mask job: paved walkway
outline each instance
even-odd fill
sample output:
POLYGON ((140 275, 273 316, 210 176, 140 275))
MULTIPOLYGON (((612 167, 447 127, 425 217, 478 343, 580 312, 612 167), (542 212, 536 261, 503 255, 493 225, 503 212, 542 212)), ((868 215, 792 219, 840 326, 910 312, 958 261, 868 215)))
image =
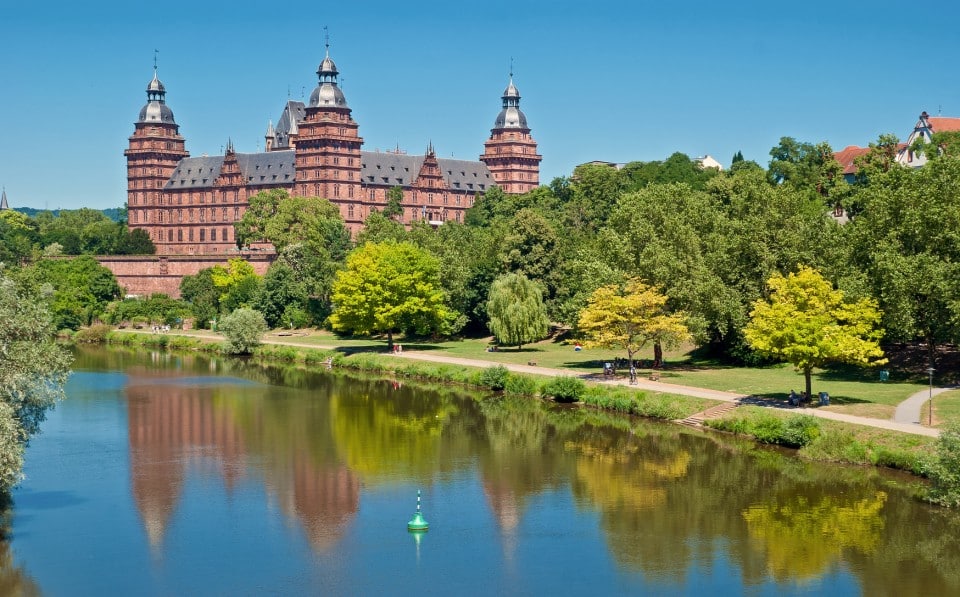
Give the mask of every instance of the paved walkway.
MULTIPOLYGON (((456 357, 421 351, 405 351, 386 355, 401 358, 482 368, 502 364, 509 370, 514 372, 550 376, 566 375, 579 377, 604 385, 616 385, 727 402, 742 401, 746 404, 794 410, 820 418, 923 436, 939 437, 939 430, 921 426, 914 422, 902 422, 898 420, 886 420, 852 415, 815 408, 793 407, 778 401, 760 399, 747 395, 641 379, 631 386, 628 380, 596 380, 581 371, 526 365, 500 363, 479 359, 456 357)), ((293 346, 326 350, 333 350, 339 347, 297 342, 292 336, 291 339, 264 339, 264 344, 293 346)), ((223 340, 222 336, 209 334, 191 334, 189 336, 212 340, 223 340)), ((917 395, 926 393, 921 392, 908 398, 906 402, 914 399, 917 395)), ((934 388, 935 393, 946 390, 934 388)), ((915 420, 919 421, 919 408, 915 420)), ((148 329, 140 333, 151 333, 148 329)), ((166 333, 174 336, 175 331, 166 333)))
MULTIPOLYGON (((931 389, 926 389, 917 392, 909 397, 898 405, 894 414, 893 420, 899 423, 912 424, 921 424, 920 418, 922 406, 931 398, 931 389)), ((951 387, 945 388, 932 388, 932 397, 955 388, 951 387)))

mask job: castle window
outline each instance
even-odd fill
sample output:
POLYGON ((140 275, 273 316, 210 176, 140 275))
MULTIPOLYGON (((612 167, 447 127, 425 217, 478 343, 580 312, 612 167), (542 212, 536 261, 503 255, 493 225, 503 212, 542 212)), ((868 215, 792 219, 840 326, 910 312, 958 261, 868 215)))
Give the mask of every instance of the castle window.
POLYGON ((172 242, 173 240, 173 230, 171 229, 172 230, 168 230, 168 236, 167 234, 168 240, 167 238, 168 242, 172 242))
POLYGON ((189 228, 188 231, 188 239, 189 241, 193 241, 194 240, 194 236, 193 232, 194 232, 193 228, 189 228))
POLYGON ((428 202, 429 204, 433 204, 434 200, 433 195, 433 193, 428 193, 428 202))
POLYGON ((448 204, 448 197, 447 193, 444 193, 443 196, 443 204, 446 205, 448 204))
POLYGON ((351 184, 349 187, 348 185, 348 196, 349 198, 353 198, 354 196, 354 188, 351 184))
POLYGON ((369 188, 369 200, 371 201, 375 201, 375 189, 371 188, 370 190, 369 188))
POLYGON ((348 218, 354 218, 354 206, 352 203, 348 205, 348 218))
POLYGON ((461 199, 460 195, 456 195, 455 199, 456 201, 456 205, 459 206, 461 205, 461 199))
POLYGON ((236 221, 240 219, 239 208, 235 206, 233 216, 234 217, 234 221, 236 221))
POLYGON ((203 209, 200 209, 199 212, 199 220, 200 222, 204 222, 205 220, 205 213, 203 209))
POLYGON ((239 199, 239 192, 236 190, 234 190, 233 193, 233 198, 234 202, 237 202, 239 199))
POLYGON ((228 211, 226 207, 225 207, 221 209, 222 215, 222 220, 227 222, 228 218, 228 211))
POLYGON ((318 197, 320 196, 320 184, 318 183, 314 185, 315 189, 314 190, 314 195, 318 197))
POLYGON ((210 240, 212 241, 216 241, 217 239, 216 229, 211 227, 210 232, 210 240))
POLYGON ((133 218, 133 222, 136 223, 138 222, 138 213, 137 211, 133 211, 132 214, 133 218))
POLYGON ((205 242, 205 229, 203 229, 201 228, 199 232, 199 239, 201 242, 205 242))
POLYGON ((177 238, 178 242, 182 242, 183 240, 183 231, 182 229, 178 229, 177 232, 177 238))
POLYGON ((338 184, 334 184, 334 198, 339 198, 340 196, 340 185, 338 184))
POLYGON ((229 240, 228 233, 228 228, 222 228, 222 240, 225 241, 229 240))
POLYGON ((177 213, 177 220, 178 222, 182 222, 183 220, 183 213, 182 209, 178 209, 176 213, 177 213))
POLYGON ((193 208, 188 211, 189 220, 190 222, 194 222, 195 216, 193 208))
POLYGON ((217 221, 216 220, 216 211, 214 208, 210 208, 210 220, 213 222, 217 221))

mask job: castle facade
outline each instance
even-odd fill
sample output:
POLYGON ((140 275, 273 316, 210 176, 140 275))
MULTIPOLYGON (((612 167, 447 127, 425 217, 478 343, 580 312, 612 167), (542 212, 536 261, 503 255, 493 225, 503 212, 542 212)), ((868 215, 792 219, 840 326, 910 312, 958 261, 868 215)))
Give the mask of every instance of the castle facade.
POLYGON ((338 206, 348 229, 357 232, 370 212, 385 208, 390 188, 402 189, 402 221, 406 224, 422 219, 435 226, 449 220, 460 221, 477 196, 495 185, 510 194, 525 193, 539 185, 539 165, 542 158, 519 105, 520 95, 511 78, 502 96, 502 107, 478 161, 437 158, 431 143, 424 155, 408 155, 402 152, 363 152, 363 140, 337 79, 339 72, 328 52, 317 70, 318 82, 307 104, 288 100, 275 127, 271 122, 265 135, 264 153, 237 153, 229 142, 223 155, 190 157, 173 114, 165 100, 166 90, 155 73, 147 88, 147 102, 141 110, 126 150, 128 187, 128 226, 145 230, 156 245, 158 255, 225 254, 237 250, 233 223, 241 219, 251 197, 265 190, 284 189, 294 196, 323 197, 338 206))

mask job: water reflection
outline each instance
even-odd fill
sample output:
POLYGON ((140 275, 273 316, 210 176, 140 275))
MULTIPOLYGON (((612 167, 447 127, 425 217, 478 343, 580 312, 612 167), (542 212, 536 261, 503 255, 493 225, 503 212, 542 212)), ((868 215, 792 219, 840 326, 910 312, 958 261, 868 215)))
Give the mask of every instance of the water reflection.
MULTIPOLYGON (((228 496, 241 484, 258 483, 288 521, 301 527, 315 554, 329 554, 341 547, 361 523, 360 498, 412 485, 430 487, 465 479, 475 480, 483 495, 478 498, 496 526, 497 545, 472 544, 478 554, 492 549, 520 574, 530 536, 523 523, 532 516, 577 517, 576 510, 599 523, 601 548, 620 571, 674 591, 690 590, 690 579, 714 575, 732 566, 740 589, 809 585, 841 572, 854 576, 862 593, 871 594, 960 594, 960 521, 956 514, 928 508, 912 500, 908 492, 875 470, 814 465, 730 437, 692 433, 677 427, 619 418, 579 408, 559 408, 526 399, 470 395, 456 389, 372 379, 194 355, 85 350, 77 358, 78 368, 127 371, 125 389, 132 494, 153 553, 162 554, 170 523, 185 499, 190 475, 216 480, 228 496), (575 508, 544 504, 543 495, 569 495, 575 508), (557 511, 530 511, 534 506, 557 511)), ((578 550, 578 538, 558 533, 552 550, 578 550)), ((8 552, 0 552, 0 583, 11 577, 8 552)), ((443 545, 443 530, 424 545, 443 545)), ((471 495, 458 493, 452 499, 472 504, 471 495)), ((419 558, 420 537, 413 537, 419 558)))

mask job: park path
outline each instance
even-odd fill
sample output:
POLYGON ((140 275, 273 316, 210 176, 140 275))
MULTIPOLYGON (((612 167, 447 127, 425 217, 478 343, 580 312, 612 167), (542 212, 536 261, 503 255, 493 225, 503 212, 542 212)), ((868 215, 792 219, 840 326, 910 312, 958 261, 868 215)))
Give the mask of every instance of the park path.
POLYGON ((915 393, 897 405, 894 415, 892 420, 899 423, 910 424, 921 424, 920 418, 922 406, 932 397, 955 388, 953 387, 945 387, 943 388, 924 389, 915 393))
MULTIPOLYGON (((930 437, 939 437, 939 430, 921 426, 913 422, 878 419, 847 414, 815 408, 793 407, 778 401, 760 399, 747 395, 643 379, 639 379, 632 386, 627 379, 597 380, 590 375, 575 370, 516 364, 499 363, 487 360, 448 356, 430 352, 407 350, 401 353, 391 353, 387 355, 399 358, 482 368, 500 364, 514 372, 550 376, 574 376, 603 385, 617 385, 647 390, 735 403, 793 410, 824 419, 930 437)), ((337 350, 338 346, 307 343, 285 338, 281 339, 263 339, 262 344, 284 345, 325 350, 337 350)), ((211 334, 189 334, 189 336, 212 340, 223 340, 222 336, 211 334)), ((140 330, 136 332, 150 334, 150 330, 140 330)), ((165 334, 177 335, 175 331, 165 334)), ((906 401, 914 398, 916 393, 906 401)), ((939 393, 936 387, 933 392, 939 393)))

